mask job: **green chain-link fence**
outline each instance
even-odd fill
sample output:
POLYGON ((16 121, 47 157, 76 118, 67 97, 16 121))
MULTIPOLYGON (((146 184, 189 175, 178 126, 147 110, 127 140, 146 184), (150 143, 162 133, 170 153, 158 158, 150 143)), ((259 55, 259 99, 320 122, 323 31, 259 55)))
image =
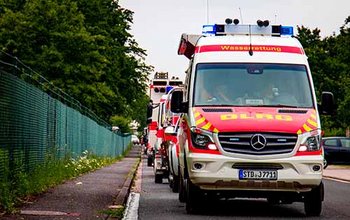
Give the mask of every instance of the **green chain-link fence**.
POLYGON ((57 88, 53 87, 49 82, 15 58, 11 57, 7 54, 0 52, 0 179, 6 173, 15 173, 17 168, 23 169, 28 172, 45 162, 48 154, 52 155, 57 159, 61 159, 68 156, 73 157, 79 156, 86 150, 96 155, 114 157, 122 155, 131 141, 130 135, 117 134, 111 131, 111 127, 105 122, 98 118, 94 113, 82 106, 75 100, 57 88))

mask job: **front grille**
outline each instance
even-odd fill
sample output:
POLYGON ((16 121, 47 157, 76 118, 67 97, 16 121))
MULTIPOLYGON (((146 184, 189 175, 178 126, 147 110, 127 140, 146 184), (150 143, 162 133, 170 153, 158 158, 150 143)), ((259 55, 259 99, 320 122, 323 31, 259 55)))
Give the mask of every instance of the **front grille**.
POLYGON ((292 109, 280 109, 279 108, 278 113, 289 113, 302 114, 306 114, 307 112, 307 110, 292 109))
POLYGON ((231 153, 235 153, 257 155, 262 155, 281 154, 288 153, 292 152, 296 144, 297 138, 297 134, 273 133, 219 133, 218 137, 221 145, 224 151, 231 153), (260 149, 256 149, 251 145, 251 141, 252 137, 257 134, 259 134, 265 137, 266 141, 266 145, 260 149))
POLYGON ((203 111, 206 112, 232 112, 232 109, 228 108, 203 108, 203 111))

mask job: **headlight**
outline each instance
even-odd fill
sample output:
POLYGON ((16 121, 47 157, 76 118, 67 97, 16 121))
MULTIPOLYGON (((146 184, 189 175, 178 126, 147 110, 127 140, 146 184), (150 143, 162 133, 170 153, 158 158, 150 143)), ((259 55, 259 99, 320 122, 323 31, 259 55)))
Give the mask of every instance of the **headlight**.
POLYGON ((319 132, 312 132, 311 134, 312 136, 307 137, 307 138, 300 146, 298 151, 304 152, 307 151, 316 151, 320 150, 321 147, 320 142, 320 134, 317 133, 319 132), (315 133, 317 134, 312 134, 315 133))
MULTIPOLYGON (((209 149, 213 150, 213 146, 211 145, 215 145, 213 140, 212 139, 211 134, 207 131, 196 128, 192 129, 191 130, 191 137, 193 145, 196 148, 205 149, 209 149), (209 146, 211 147, 208 147, 209 146)), ((217 149, 215 146, 215 150, 217 149)))
POLYGON ((320 138, 317 134, 317 136, 313 136, 308 138, 305 144, 307 147, 309 152, 310 151, 316 151, 320 149, 320 138))
POLYGON ((208 136, 201 134, 192 133, 192 141, 195 147, 205 149, 207 145, 210 141, 210 138, 208 136))

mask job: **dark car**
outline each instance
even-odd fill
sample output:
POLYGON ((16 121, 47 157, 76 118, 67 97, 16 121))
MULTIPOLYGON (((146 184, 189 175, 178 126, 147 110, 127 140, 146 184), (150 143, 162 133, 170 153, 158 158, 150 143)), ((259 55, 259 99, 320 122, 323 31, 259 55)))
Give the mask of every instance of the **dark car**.
POLYGON ((350 138, 348 137, 324 137, 326 138, 322 138, 322 143, 324 148, 324 152, 325 158, 328 164, 350 164, 350 138))

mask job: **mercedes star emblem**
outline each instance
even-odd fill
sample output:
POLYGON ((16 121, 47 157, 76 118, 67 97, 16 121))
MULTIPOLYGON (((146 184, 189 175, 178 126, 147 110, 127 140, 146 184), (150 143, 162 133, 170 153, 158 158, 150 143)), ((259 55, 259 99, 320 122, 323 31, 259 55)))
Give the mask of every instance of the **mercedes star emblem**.
POLYGON ((265 147, 267 142, 265 137, 261 134, 256 134, 252 136, 250 142, 251 146, 256 150, 261 150, 265 147))

